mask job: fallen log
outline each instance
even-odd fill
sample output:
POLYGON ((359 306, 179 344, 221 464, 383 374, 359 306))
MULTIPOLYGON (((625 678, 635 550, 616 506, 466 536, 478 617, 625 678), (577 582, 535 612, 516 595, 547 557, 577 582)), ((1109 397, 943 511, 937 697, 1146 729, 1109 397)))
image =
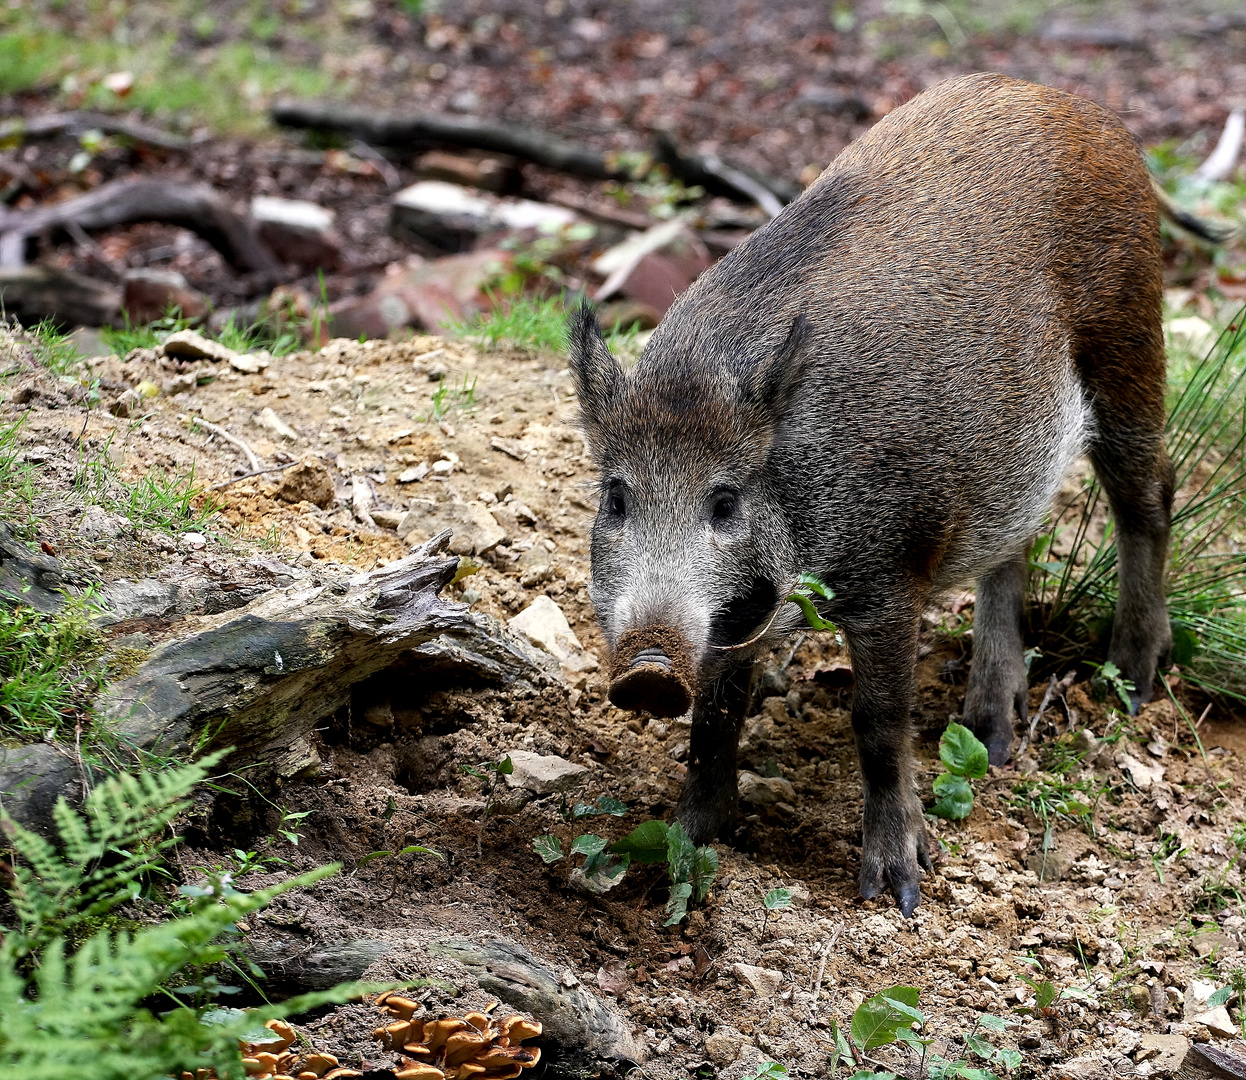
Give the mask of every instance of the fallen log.
POLYGON ((233 762, 265 761, 281 776, 291 776, 315 767, 319 760, 307 737, 313 727, 350 702, 351 686, 401 661, 448 679, 540 688, 563 682, 557 662, 491 618, 437 596, 458 570, 458 558, 443 554, 451 534, 448 529, 389 566, 344 580, 301 581, 224 615, 202 618, 198 632, 160 646, 133 676, 108 688, 100 704, 100 713, 114 722, 119 739, 137 747, 161 746, 165 752, 186 752, 206 737, 210 746, 233 746, 233 762))
MULTIPOLYGON (((381 113, 323 101, 286 101, 275 104, 270 113, 274 122, 288 127, 343 132, 370 143, 403 147, 417 147, 441 144, 505 154, 552 169, 592 179, 633 180, 631 171, 615 162, 613 155, 571 143, 551 133, 476 118, 414 113, 381 113)), ((760 202, 773 216, 781 205, 796 199, 800 187, 715 157, 684 154, 677 149, 668 135, 658 135, 657 156, 679 179, 736 200, 760 202)))
POLYGON ((630 179, 628 170, 610 162, 607 155, 569 142, 553 134, 469 116, 461 117, 415 113, 386 113, 322 101, 283 101, 272 106, 271 115, 275 123, 294 128, 344 132, 371 144, 406 147, 444 144, 505 154, 556 170, 593 179, 630 179))
POLYGON ((50 137, 62 134, 80 135, 87 131, 96 130, 108 135, 119 135, 136 142, 163 149, 186 150, 192 145, 189 139, 151 126, 137 120, 94 112, 73 111, 69 112, 49 113, 26 118, 19 117, 0 122, 0 142, 6 142, 12 139, 50 137))
POLYGON ((43 232, 65 229, 72 224, 82 229, 96 229, 140 221, 159 221, 191 229, 218 250, 236 268, 276 282, 284 272, 280 263, 260 237, 252 220, 234 213, 209 185, 150 179, 113 181, 73 199, 28 211, 0 211, 0 268, 14 268, 24 265, 26 240, 43 232))
POLYGON ((66 270, 37 265, 0 269, 0 307, 6 315, 16 317, 23 326, 31 327, 48 318, 58 327, 120 325, 123 292, 121 287, 66 270))

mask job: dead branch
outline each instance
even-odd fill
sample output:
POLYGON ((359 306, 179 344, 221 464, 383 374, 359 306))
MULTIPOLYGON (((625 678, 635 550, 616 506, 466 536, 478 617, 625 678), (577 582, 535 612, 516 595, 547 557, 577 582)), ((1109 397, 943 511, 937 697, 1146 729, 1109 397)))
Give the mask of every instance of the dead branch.
POLYGON ((726 162, 714 155, 688 154, 681 152, 667 133, 659 132, 656 137, 657 158, 670 169, 671 174, 686 184, 700 186, 710 193, 721 195, 732 199, 756 202, 773 217, 782 206, 795 200, 800 195, 800 187, 781 179, 764 175, 737 163, 726 162))
POLYGON ((628 179, 628 171, 611 163, 605 154, 567 141, 550 133, 473 117, 455 117, 425 113, 383 113, 322 101, 286 101, 275 104, 270 113, 275 122, 288 127, 345 132, 369 144, 407 147, 440 144, 502 153, 552 169, 594 179, 628 179))
POLYGON ((72 222, 83 229, 96 229, 140 221, 158 221, 185 227, 199 234, 239 270, 256 273, 276 281, 282 274, 282 266, 260 237, 252 221, 233 212, 210 186, 163 180, 143 179, 113 181, 78 197, 30 211, 0 211, 0 267, 17 267, 23 265, 26 239, 46 231, 65 230, 72 222))
MULTIPOLYGON (((257 475, 262 472, 267 471, 247 443, 220 426, 208 422, 197 416, 192 419, 192 425, 200 427, 228 442, 242 451, 245 456, 252 471, 249 475, 257 475)), ((220 487, 226 485, 216 485, 220 487)))
POLYGON ((0 141, 16 138, 51 137, 62 134, 80 135, 87 131, 96 130, 108 135, 120 135, 133 141, 164 149, 187 150, 191 144, 189 139, 148 125, 140 121, 101 113, 74 111, 47 114, 26 118, 16 118, 0 123, 0 141))

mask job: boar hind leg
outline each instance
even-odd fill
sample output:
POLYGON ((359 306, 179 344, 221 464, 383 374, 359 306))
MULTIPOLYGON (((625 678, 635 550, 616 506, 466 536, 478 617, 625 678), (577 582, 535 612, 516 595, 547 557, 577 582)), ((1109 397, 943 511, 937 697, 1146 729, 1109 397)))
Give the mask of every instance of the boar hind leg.
POLYGON ((710 687, 701 689, 693 705, 688 770, 675 815, 689 837, 697 844, 707 843, 728 832, 736 821, 738 792, 737 754, 741 727, 751 688, 752 664, 747 664, 726 674, 710 687))
POLYGON ((847 633, 855 679, 852 720, 860 761, 864 800, 862 859, 860 893, 868 900, 888 889, 907 918, 919 904, 921 869, 931 870, 922 806, 915 792, 911 747, 910 712, 913 695, 918 622, 915 616, 893 632, 847 633))
POLYGON ((1009 759, 1012 745, 1014 711, 1022 722, 1026 720, 1028 687, 1021 631, 1025 584, 1026 558, 1022 555, 1013 558, 983 576, 978 582, 975 602, 972 665, 964 708, 964 722, 986 746, 991 764, 1002 765, 1009 759))
POLYGON ((1174 476, 1163 442, 1164 406, 1164 355, 1158 327, 1138 346, 1131 364, 1111 363, 1112 353, 1085 374, 1097 426, 1090 449, 1095 471, 1107 495, 1115 521, 1119 587, 1109 657, 1133 687, 1132 710, 1151 699, 1156 669, 1168 665, 1172 642, 1165 598, 1165 572, 1168 553, 1174 476))

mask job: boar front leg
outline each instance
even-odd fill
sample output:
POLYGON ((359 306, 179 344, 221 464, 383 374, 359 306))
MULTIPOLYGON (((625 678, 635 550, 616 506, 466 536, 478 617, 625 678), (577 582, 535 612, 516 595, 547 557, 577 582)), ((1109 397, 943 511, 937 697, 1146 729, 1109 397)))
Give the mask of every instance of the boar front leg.
POLYGON ((911 916, 919 902, 921 870, 932 870, 921 804, 915 792, 911 745, 910 712, 914 690, 918 619, 914 614, 887 626, 854 633, 846 628, 855 681, 851 718, 860 760, 864 802, 860 894, 868 900, 889 889, 905 917, 911 916))
POLYGON ((737 759, 740 730, 748 702, 751 685, 752 667, 750 662, 730 671, 699 691, 693 706, 688 771, 675 815, 689 837, 695 844, 705 844, 725 834, 734 826, 737 814, 738 784, 737 759))
POLYGON ((1023 724, 1028 716, 1028 675, 1025 664, 1022 624, 1027 563, 1025 553, 1010 559, 983 576, 978 582, 974 619, 972 664, 964 706, 964 722, 987 747, 990 765, 1004 765, 1011 754, 1014 712, 1023 724))

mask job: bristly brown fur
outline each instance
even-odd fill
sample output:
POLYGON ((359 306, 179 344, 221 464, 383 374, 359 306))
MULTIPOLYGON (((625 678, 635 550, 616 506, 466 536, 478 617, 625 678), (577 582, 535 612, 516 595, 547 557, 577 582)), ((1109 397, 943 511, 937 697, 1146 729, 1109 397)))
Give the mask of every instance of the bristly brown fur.
POLYGON ((1121 589, 1109 654, 1145 701, 1170 641, 1163 589, 1173 475, 1163 447, 1164 373, 1158 208, 1142 158, 1121 123, 1105 110, 1061 91, 989 74, 950 80, 902 105, 842 153, 801 197, 699 279, 673 306, 629 375, 610 356, 588 311, 573 324, 571 362, 604 495, 593 535, 593 598, 609 640, 656 623, 678 630, 698 664, 689 773, 676 815, 698 843, 731 826, 735 813, 736 735, 747 704, 750 652, 720 647, 748 640, 771 616, 799 571, 815 572, 836 594, 827 611, 848 638, 856 680, 853 713, 865 793, 862 893, 892 890, 906 914, 918 903, 920 870, 929 866, 921 807, 913 790, 908 728, 921 611, 938 592, 976 577, 975 656, 963 714, 999 764, 1010 754, 1014 712, 1024 717, 1026 689, 1020 630, 1024 551, 1069 463, 1087 447, 1116 515, 1121 589))

